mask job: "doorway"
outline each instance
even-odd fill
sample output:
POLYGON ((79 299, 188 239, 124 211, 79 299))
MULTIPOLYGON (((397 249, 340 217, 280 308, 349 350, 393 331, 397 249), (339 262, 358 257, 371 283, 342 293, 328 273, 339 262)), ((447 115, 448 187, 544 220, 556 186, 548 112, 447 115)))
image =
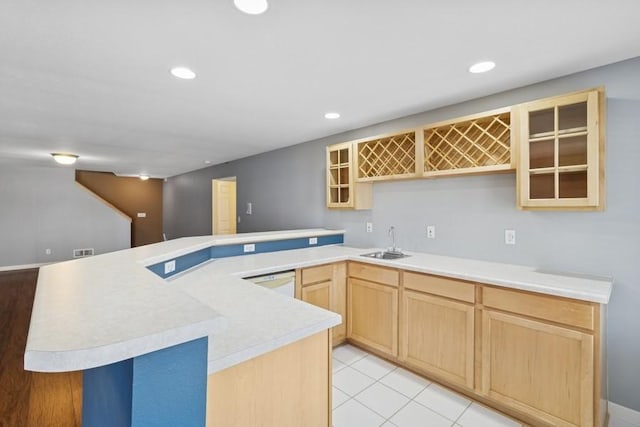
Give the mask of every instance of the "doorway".
POLYGON ((212 234, 236 234, 236 177, 226 178, 216 179, 212 180, 212 234))

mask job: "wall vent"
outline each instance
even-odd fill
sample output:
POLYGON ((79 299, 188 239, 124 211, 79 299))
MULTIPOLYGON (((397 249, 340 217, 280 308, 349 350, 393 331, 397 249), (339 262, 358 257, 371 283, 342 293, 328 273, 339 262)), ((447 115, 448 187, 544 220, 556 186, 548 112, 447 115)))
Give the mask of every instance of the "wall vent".
POLYGON ((86 248, 82 249, 74 249, 73 252, 73 257, 76 258, 80 258, 84 257, 93 256, 94 254, 94 248, 86 248))

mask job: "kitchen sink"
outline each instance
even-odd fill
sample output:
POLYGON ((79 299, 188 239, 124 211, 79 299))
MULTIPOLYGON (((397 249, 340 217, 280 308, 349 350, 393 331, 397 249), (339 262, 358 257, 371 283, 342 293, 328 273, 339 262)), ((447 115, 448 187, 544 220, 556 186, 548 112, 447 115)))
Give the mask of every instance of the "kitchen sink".
POLYGON ((366 257, 380 259, 398 259, 402 258, 409 257, 410 255, 397 251, 379 251, 370 253, 360 255, 366 257))

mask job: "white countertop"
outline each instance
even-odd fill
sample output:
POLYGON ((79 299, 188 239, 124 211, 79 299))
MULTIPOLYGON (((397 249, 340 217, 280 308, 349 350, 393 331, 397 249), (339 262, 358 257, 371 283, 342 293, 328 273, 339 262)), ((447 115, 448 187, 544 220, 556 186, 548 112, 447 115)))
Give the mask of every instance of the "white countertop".
POLYGON ((25 369, 51 372, 84 369, 114 362, 204 336, 209 335, 209 374, 236 364, 341 323, 340 316, 262 288, 240 278, 337 261, 352 260, 496 285, 607 304, 612 288, 612 280, 542 272, 530 267, 408 252, 412 256, 397 260, 378 260, 359 256, 372 250, 335 246, 326 246, 224 258, 211 261, 165 281, 143 267, 177 256, 217 244, 255 242, 257 238, 272 240, 286 234, 288 239, 318 234, 318 229, 277 233, 253 233, 228 237, 210 236, 180 239, 80 260, 51 265, 41 268, 25 356, 25 369))
MULTIPOLYGON (((229 236, 203 236, 178 239, 81 259, 48 265, 40 268, 24 359, 24 369, 41 372, 61 372, 87 369, 123 360, 206 336, 214 337, 227 327, 227 320, 212 306, 204 303, 148 270, 145 266, 212 246, 338 234, 343 230, 309 229, 276 232, 248 233, 229 236)), ((287 301, 293 306, 299 306, 300 316, 309 313, 309 327, 316 326, 318 331, 340 323, 340 316, 298 301, 287 301), (317 323, 320 317, 324 322, 317 323)), ((264 309, 268 312, 272 298, 276 308, 281 304, 273 295, 264 298, 264 309)), ((239 280, 227 277, 230 282, 239 280)), ((241 309, 242 301, 235 306, 241 309)))

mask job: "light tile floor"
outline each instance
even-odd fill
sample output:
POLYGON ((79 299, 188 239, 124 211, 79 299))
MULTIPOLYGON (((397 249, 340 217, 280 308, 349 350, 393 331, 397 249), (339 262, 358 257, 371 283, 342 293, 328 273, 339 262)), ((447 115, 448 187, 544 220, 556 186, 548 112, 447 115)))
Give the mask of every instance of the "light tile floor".
POLYGON ((372 427, 376 426, 393 427, 513 427, 521 425, 499 413, 488 409, 442 387, 353 346, 346 344, 333 349, 333 427, 372 427))

